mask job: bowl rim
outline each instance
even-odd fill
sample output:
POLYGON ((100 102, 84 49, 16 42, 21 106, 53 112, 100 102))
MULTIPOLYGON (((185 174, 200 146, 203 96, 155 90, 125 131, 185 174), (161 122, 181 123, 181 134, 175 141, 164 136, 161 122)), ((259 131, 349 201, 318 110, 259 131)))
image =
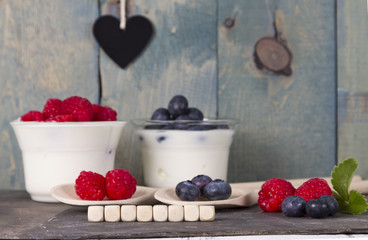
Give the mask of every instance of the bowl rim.
POLYGON ((79 122, 51 122, 31 121, 21 121, 20 118, 17 119, 10 122, 10 125, 14 127, 41 127, 39 128, 48 127, 84 127, 103 126, 123 126, 128 122, 124 121, 99 121, 79 122))
POLYGON ((147 119, 141 118, 143 119, 134 119, 129 121, 136 127, 144 126, 147 124, 159 125, 166 124, 181 123, 200 124, 228 124, 234 126, 238 124, 240 122, 236 119, 227 118, 225 119, 217 119, 205 118, 202 120, 153 120, 147 119))

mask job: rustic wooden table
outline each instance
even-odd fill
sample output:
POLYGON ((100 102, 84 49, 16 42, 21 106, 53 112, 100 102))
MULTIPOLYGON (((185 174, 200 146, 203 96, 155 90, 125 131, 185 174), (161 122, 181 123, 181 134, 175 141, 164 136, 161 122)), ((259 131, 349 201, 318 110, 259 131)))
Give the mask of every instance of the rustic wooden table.
POLYGON ((300 234, 305 235, 328 234, 368 234, 368 213, 356 216, 337 213, 334 217, 323 219, 313 219, 308 217, 298 218, 291 218, 285 217, 280 213, 263 213, 258 206, 247 208, 217 210, 215 221, 211 222, 182 222, 178 223, 166 222, 151 222, 145 223, 135 222, 131 223, 123 222, 111 223, 107 222, 93 223, 87 221, 87 208, 67 205, 60 203, 43 203, 32 201, 26 191, 2 190, 0 194, 0 238, 41 239, 118 239, 131 238, 192 237, 225 236, 270 235, 285 235, 300 234))

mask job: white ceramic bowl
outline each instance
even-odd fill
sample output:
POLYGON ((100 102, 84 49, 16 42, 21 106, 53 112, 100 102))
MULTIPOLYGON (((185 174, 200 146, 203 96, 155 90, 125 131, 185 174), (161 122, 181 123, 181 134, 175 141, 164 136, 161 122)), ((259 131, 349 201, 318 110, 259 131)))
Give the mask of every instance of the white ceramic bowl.
POLYGON ((84 170, 96 172, 105 176, 106 172, 114 168, 115 154, 123 128, 127 122, 119 121, 93 122, 23 122, 18 119, 10 123, 13 128, 21 150, 24 168, 25 182, 25 186, 32 199, 36 201, 49 202, 56 202, 57 200, 52 197, 50 193, 51 188, 60 184, 74 183, 80 172, 84 170))
POLYGON ((139 141, 142 156, 144 180, 145 184, 150 187, 175 187, 179 182, 191 179, 197 175, 204 174, 209 176, 214 179, 220 179, 227 180, 228 162, 229 153, 235 131, 236 120, 225 120, 185 121, 165 121, 135 120, 133 121, 139 141), (177 129, 172 129, 172 125, 178 125, 183 130, 177 129), (188 130, 189 125, 190 127, 197 130, 188 130))

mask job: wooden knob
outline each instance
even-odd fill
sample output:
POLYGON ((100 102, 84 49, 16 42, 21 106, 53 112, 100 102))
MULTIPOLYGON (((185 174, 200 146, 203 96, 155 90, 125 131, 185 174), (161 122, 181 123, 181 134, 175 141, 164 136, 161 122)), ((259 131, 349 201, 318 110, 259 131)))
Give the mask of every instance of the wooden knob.
POLYGON ((264 67, 274 72, 279 73, 286 75, 291 75, 291 70, 289 66, 291 62, 292 55, 290 51, 286 46, 275 39, 268 37, 264 37, 257 41, 255 48, 255 55, 258 68, 263 68, 264 67))

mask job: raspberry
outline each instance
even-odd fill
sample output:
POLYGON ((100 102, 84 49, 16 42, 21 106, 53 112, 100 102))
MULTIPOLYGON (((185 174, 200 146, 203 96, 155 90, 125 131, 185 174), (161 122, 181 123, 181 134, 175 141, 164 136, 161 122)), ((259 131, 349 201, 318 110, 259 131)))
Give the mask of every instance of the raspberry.
POLYGON ((38 111, 34 111, 32 110, 30 111, 25 114, 21 116, 21 121, 44 121, 44 117, 42 113, 38 111))
POLYGON ((62 114, 65 115, 72 115, 75 122, 76 121, 92 121, 93 115, 93 110, 92 105, 89 101, 88 99, 77 96, 73 96, 64 100, 61 105, 62 114))
POLYGON ((269 212, 272 212, 281 211, 281 206, 283 201, 286 197, 294 195, 295 189, 290 182, 287 181, 283 179, 273 178, 264 183, 261 188, 261 189, 258 194, 259 198, 258 199, 258 203, 262 210, 269 212))
POLYGON ((73 116, 71 115, 59 115, 57 116, 48 118, 47 120, 46 118, 46 122, 73 122, 73 116))
POLYGON ((295 194, 296 195, 304 198, 307 202, 312 199, 317 199, 324 195, 329 195, 333 196, 332 191, 328 184, 326 180, 319 178, 312 178, 314 179, 310 179, 302 184, 300 187, 296 189, 295 194))
POLYGON ((45 118, 46 119, 58 116, 59 115, 61 115, 61 105, 62 101, 59 99, 53 98, 55 99, 51 98, 47 100, 45 104, 42 112, 45 118))
POLYGON ((89 171, 82 171, 78 177, 75 182, 75 189, 76 193, 81 199, 86 200, 103 200, 106 194, 105 182, 105 178, 101 175, 100 174, 89 171))
POLYGON ((111 199, 116 200, 127 199, 129 198, 135 193, 136 189, 137 182, 135 178, 130 174, 128 170, 120 169, 116 169, 109 171, 106 175, 105 180, 106 178, 106 188, 107 196, 111 199))
POLYGON ((93 104, 93 121, 116 121, 117 119, 117 112, 113 109, 109 107, 105 106, 102 106, 97 104, 93 104))

